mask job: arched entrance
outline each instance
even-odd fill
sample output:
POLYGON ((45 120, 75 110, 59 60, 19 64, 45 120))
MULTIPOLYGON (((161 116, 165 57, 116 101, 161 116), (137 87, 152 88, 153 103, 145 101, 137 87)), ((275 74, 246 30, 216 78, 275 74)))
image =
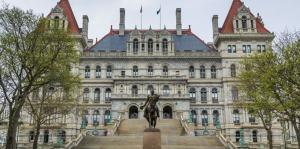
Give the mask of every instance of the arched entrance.
POLYGON ((173 112, 171 107, 169 106, 165 106, 163 109, 163 118, 166 119, 172 119, 172 114, 173 112))
POLYGON ((129 119, 138 119, 138 108, 135 106, 131 106, 129 109, 129 119))

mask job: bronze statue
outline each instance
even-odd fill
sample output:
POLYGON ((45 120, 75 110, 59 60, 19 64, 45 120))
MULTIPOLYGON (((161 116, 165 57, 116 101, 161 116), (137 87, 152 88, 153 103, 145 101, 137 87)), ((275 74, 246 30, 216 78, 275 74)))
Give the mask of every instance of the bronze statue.
POLYGON ((156 104, 159 99, 159 95, 155 94, 154 95, 154 90, 151 90, 151 95, 148 95, 147 100, 144 105, 139 108, 143 110, 145 106, 144 116, 147 120, 149 124, 149 128, 155 128, 156 126, 156 122, 158 117, 159 119, 159 112, 158 108, 156 104))

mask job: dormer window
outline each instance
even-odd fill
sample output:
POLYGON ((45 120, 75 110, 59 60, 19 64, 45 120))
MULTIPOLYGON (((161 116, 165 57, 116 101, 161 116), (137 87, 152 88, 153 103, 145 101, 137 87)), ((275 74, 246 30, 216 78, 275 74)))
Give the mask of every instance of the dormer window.
POLYGON ((247 17, 246 16, 242 16, 242 25, 243 31, 247 31, 247 17))
POLYGON ((54 19, 54 29, 58 29, 59 27, 59 17, 57 15, 54 19))
POLYGON ((153 41, 154 40, 150 39, 148 41, 148 54, 151 55, 153 54, 153 41))
POLYGON ((133 42, 133 54, 137 54, 138 52, 138 46, 139 44, 138 39, 134 39, 133 42))

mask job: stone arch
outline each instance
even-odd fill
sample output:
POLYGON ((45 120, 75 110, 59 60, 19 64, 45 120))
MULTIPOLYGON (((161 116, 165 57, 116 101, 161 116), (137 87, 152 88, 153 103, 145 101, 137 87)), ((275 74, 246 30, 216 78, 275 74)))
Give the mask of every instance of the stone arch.
POLYGON ((166 119, 172 119, 173 117, 173 107, 170 105, 165 105, 163 108, 163 118, 166 119))
POLYGON ((138 119, 139 111, 138 106, 134 104, 130 105, 129 106, 128 113, 129 119, 138 119))

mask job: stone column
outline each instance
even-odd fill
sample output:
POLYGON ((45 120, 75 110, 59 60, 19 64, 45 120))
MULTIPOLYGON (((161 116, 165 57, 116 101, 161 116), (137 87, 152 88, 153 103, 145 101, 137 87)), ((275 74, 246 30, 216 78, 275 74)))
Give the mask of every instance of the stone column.
POLYGON ((102 109, 100 109, 99 113, 100 111, 100 116, 99 123, 102 127, 104 124, 104 110, 102 109))

